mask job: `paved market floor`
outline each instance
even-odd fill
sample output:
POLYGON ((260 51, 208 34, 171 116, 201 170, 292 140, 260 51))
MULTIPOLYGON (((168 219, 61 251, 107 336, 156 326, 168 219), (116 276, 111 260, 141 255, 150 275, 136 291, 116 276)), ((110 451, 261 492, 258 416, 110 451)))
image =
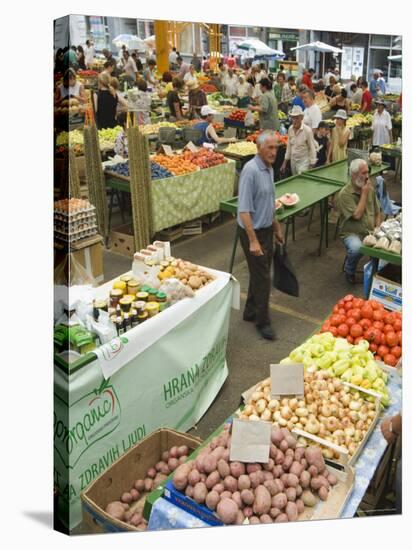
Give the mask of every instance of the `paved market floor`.
MULTIPOLYGON (((248 282, 248 271, 242 250, 238 247, 233 273, 241 285, 241 311, 232 310, 227 353, 229 375, 224 385, 210 408, 191 432, 204 439, 238 407, 242 392, 269 374, 269 363, 279 361, 317 329, 338 299, 348 292, 353 292, 360 296, 364 291, 361 283, 354 287, 347 283, 342 272, 344 249, 339 239, 334 240, 335 223, 329 223, 329 246, 319 258, 317 252, 319 233, 319 213, 317 208, 309 233, 307 229, 308 217, 296 217, 296 242, 292 241, 290 231, 288 241, 288 253, 297 273, 300 285, 300 298, 293 298, 272 289, 270 300, 271 317, 278 339, 272 343, 260 338, 253 324, 242 321, 242 313, 248 282)), ((172 254, 202 265, 224 271, 228 270, 236 222, 231 216, 227 216, 200 235, 184 238, 172 244, 172 254)), ((104 259, 105 280, 109 280, 130 269, 130 259, 105 250, 104 259)), ((390 197, 397 201, 401 200, 401 185, 393 181, 394 172, 387 172, 385 179, 390 197)))

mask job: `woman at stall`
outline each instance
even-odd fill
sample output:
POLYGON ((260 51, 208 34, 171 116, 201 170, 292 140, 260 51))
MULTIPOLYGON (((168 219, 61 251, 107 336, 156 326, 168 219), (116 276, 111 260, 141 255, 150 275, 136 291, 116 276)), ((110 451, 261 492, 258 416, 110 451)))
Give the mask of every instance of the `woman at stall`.
POLYGON ((187 83, 187 85, 189 92, 188 96, 189 106, 189 118, 199 118, 202 106, 207 105, 207 98, 205 92, 201 89, 199 84, 197 80, 192 80, 187 83))
POLYGON ((148 90, 148 85, 146 81, 142 79, 138 79, 137 84, 138 91, 135 104, 137 121, 139 125, 150 124, 151 120, 150 115, 152 99, 152 94, 148 90))
POLYGON ((115 77, 110 77, 110 84, 115 91, 117 96, 118 102, 116 110, 116 118, 118 123, 122 125, 128 110, 128 104, 126 99, 125 99, 120 91, 120 87, 119 80, 115 77))
POLYGON ((63 83, 56 89, 55 98, 55 104, 59 105, 63 100, 73 98, 77 99, 80 103, 84 104, 88 101, 83 85, 78 82, 77 81, 76 73, 71 67, 65 71, 63 78, 63 83))
POLYGON ((350 109, 351 102, 347 98, 346 90, 339 85, 335 85, 333 89, 334 96, 330 100, 329 105, 329 109, 335 111, 344 109, 347 113, 350 109))
POLYGON ((335 77, 331 75, 329 78, 329 84, 326 88, 325 91, 325 95, 329 97, 329 98, 333 97, 334 94, 333 89, 336 85, 337 84, 336 79, 335 77))
POLYGON ((184 76, 183 79, 184 83, 187 84, 191 81, 196 81, 194 82, 198 83, 197 74, 194 65, 190 65, 189 70, 184 76))
POLYGON ((213 119, 215 112, 207 105, 201 106, 200 114, 202 121, 195 124, 193 128, 200 130, 202 134, 201 138, 197 141, 196 145, 200 146, 205 143, 218 144, 232 143, 236 141, 236 138, 222 138, 218 136, 215 129, 213 125, 213 119))
POLYGON ((329 162, 336 162, 347 158, 347 148, 350 135, 350 129, 346 127, 346 121, 348 117, 346 111, 342 109, 339 109, 334 116, 335 122, 335 126, 331 132, 331 137, 328 155, 329 162))
POLYGON ((114 128, 117 124, 116 116, 117 112, 118 98, 116 92, 110 83, 110 77, 106 72, 101 72, 98 78, 98 92, 95 96, 96 120, 98 129, 107 128, 114 128))
POLYGON ((393 142, 392 133, 392 124, 391 117, 389 113, 385 108, 385 104, 383 100, 377 99, 375 102, 377 108, 373 116, 372 123, 372 127, 373 135, 372 142, 373 146, 377 146, 385 144, 389 144, 393 142))
POLYGON ((316 106, 317 104, 322 113, 328 112, 330 110, 329 101, 325 93, 325 87, 323 83, 319 82, 314 84, 315 100, 316 106))
POLYGON ((170 113, 170 121, 179 120, 183 120, 183 103, 179 95, 183 88, 183 81, 179 77, 175 77, 172 82, 172 90, 168 92, 167 97, 167 103, 170 113))
POLYGON ((77 48, 77 56, 78 68, 81 70, 86 70, 85 54, 82 46, 80 44, 77 48))

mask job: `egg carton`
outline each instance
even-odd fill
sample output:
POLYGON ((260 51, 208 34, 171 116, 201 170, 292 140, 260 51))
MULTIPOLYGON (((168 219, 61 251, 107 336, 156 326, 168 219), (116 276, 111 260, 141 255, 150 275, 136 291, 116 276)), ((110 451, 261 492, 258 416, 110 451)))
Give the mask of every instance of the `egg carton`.
POLYGON ((58 232, 62 234, 72 235, 76 234, 80 231, 83 231, 97 228, 97 224, 94 222, 90 223, 81 223, 74 225, 76 226, 71 226, 55 224, 54 228, 56 232, 58 232))
POLYGON ((54 214, 56 218, 66 219, 70 218, 70 220, 73 220, 82 219, 93 214, 95 214, 95 206, 91 205, 90 207, 75 211, 68 212, 59 210, 54 210, 54 214))
POLYGON ((97 234, 97 227, 91 228, 73 233, 66 233, 59 231, 55 231, 56 235, 55 235, 57 239, 67 242, 74 242, 97 234))

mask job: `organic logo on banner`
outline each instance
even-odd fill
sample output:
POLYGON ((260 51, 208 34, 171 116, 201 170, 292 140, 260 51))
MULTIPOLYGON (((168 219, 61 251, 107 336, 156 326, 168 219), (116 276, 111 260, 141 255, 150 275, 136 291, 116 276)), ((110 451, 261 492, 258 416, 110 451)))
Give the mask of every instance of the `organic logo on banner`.
POLYGON ((109 361, 116 357, 120 353, 124 347, 124 344, 128 343, 128 339, 125 337, 121 337, 119 338, 115 338, 109 342, 100 347, 100 350, 105 360, 109 361))
MULTIPOLYGON (((103 380, 100 387, 85 395, 70 406, 68 412, 63 414, 63 419, 66 413, 70 421, 70 426, 66 426, 62 418, 58 420, 55 410, 54 417, 54 447, 66 467, 73 468, 77 463, 84 452, 94 444, 109 435, 119 426, 121 418, 121 410, 120 403, 114 388, 109 380, 103 380)), ((60 400, 62 408, 69 406, 55 394, 56 398, 60 400)))

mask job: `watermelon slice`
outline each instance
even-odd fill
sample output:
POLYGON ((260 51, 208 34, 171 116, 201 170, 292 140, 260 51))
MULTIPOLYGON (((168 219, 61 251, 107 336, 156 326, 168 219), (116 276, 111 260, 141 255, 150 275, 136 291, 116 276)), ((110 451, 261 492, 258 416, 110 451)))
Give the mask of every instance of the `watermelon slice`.
POLYGON ((283 207, 283 203, 278 199, 276 199, 275 204, 275 209, 278 210, 282 208, 283 207))
POLYGON ((287 193, 283 195, 279 198, 280 202, 287 207, 292 207, 296 205, 300 200, 298 194, 294 193, 287 193))

